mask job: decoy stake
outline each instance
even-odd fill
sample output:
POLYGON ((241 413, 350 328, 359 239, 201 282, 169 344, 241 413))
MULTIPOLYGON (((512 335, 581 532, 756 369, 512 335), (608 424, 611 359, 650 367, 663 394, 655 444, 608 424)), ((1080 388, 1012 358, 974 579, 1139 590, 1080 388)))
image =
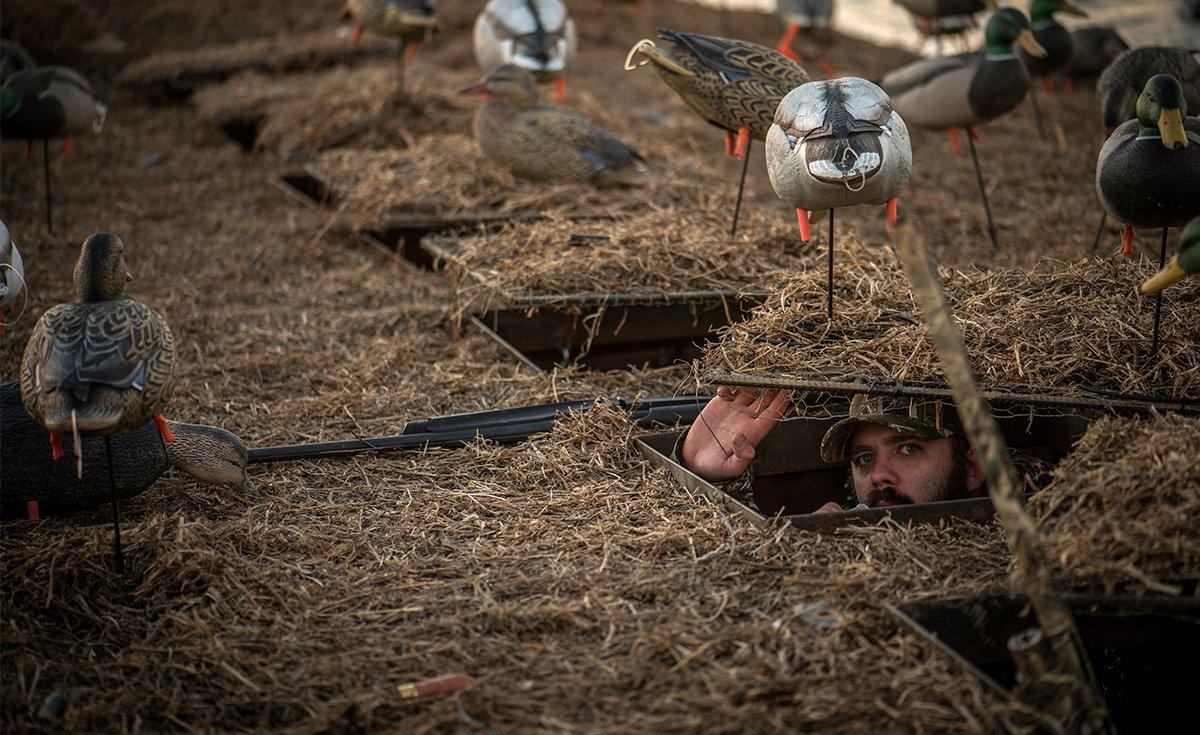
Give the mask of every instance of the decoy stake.
POLYGON ((737 227, 743 198, 744 187, 750 158, 750 153, 752 145, 753 139, 749 139, 746 145, 743 155, 743 162, 738 190, 730 233, 730 237, 736 236, 737 227))
POLYGON ((834 312, 833 299, 834 273, 833 262, 834 264, 834 216, 835 208, 829 209, 829 237, 827 259, 827 315, 829 320, 832 321, 834 312))
POLYGON ((970 151, 972 158, 982 203, 985 213, 988 233, 994 248, 998 248, 998 241, 995 227, 993 221, 984 181, 975 145, 975 137, 973 129, 969 128, 967 137, 970 151))
MULTIPOLYGON (((1161 319, 1161 313, 1163 294, 1163 290, 1160 290, 1156 295, 1154 315, 1154 321, 1150 354, 1151 360, 1156 356, 1159 348, 1161 319)), ((1164 227, 1162 230, 1160 249, 1159 270, 1161 271, 1165 266, 1166 262, 1166 254, 1168 234, 1168 228, 1164 227)))
POLYGON ((120 518, 111 447, 111 438, 106 436, 104 440, 105 444, 106 460, 109 483, 113 523, 114 541, 114 569, 120 575, 124 575, 125 569, 120 531, 120 518))
POLYGON ((51 170, 50 166, 49 139, 43 138, 43 160, 45 191, 46 223, 48 233, 53 232, 52 209, 51 170))

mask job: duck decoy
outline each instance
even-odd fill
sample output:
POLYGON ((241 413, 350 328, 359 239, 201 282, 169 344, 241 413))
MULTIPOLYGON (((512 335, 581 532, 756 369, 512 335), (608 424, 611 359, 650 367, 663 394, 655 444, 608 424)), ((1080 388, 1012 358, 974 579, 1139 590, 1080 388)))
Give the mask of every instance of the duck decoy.
MULTIPOLYGON (((1035 80, 1040 77, 1048 95, 1053 91, 1052 75, 1060 73, 1072 57, 1073 45, 1071 33, 1055 19, 1054 14, 1060 12, 1086 17, 1087 13, 1066 0, 1033 0, 1030 7, 1031 28, 1034 38, 1045 51, 1045 56, 1034 56, 1020 48, 1015 50, 1035 80)), ((1037 100, 1036 86, 1030 86, 1030 100, 1034 113, 1040 137, 1045 138, 1044 118, 1037 100)))
POLYGON ((45 312, 35 326, 23 356, 20 378, 23 403, 32 418, 50 433, 51 453, 56 461, 64 455, 61 435, 72 434, 77 478, 83 479, 82 436, 104 437, 113 513, 117 567, 123 569, 119 537, 119 517, 111 452, 111 439, 153 420, 165 443, 176 441, 161 412, 173 386, 174 346, 171 330, 161 316, 141 302, 124 296, 125 282, 133 279, 126 267, 123 241, 113 233, 99 232, 85 240, 73 274, 77 301, 60 304, 45 312))
POLYGON ((419 50, 422 40, 436 28, 438 23, 436 0, 347 0, 342 11, 342 19, 354 19, 357 23, 351 39, 356 45, 360 40, 364 29, 383 35, 397 38, 398 94, 402 98, 405 94, 405 72, 406 62, 410 61, 419 50))
POLYGON ((21 45, 9 39, 0 39, 0 84, 8 79, 11 75, 23 70, 35 68, 37 64, 30 53, 21 45))
POLYGON ((1200 118, 1187 116, 1188 104, 1180 82, 1169 74, 1158 74, 1148 80, 1137 102, 1137 118, 1121 124, 1108 138, 1097 157, 1096 188, 1104 210, 1123 225, 1123 253, 1131 254, 1135 228, 1161 228, 1163 232, 1161 260, 1165 260, 1165 246, 1168 227, 1181 227, 1200 213, 1200 130, 1200 118))
POLYGON ((485 78, 458 90, 460 94, 484 94, 488 99, 476 114, 473 127, 476 140, 484 154, 519 177, 537 181, 561 181, 588 182, 600 186, 640 186, 649 183, 651 176, 641 155, 593 123, 567 110, 539 105, 536 81, 531 72, 513 65, 502 65, 485 78))
POLYGON ((960 33, 977 26, 974 16, 985 10, 996 11, 996 0, 892 0, 902 6, 912 15, 919 31, 927 38, 932 37, 939 40, 944 35, 960 33))
POLYGON ((889 230, 896 220, 897 198, 907 183, 911 172, 912 155, 908 129, 885 92, 873 83, 861 78, 847 77, 832 80, 809 82, 792 91, 781 101, 766 140, 767 170, 776 193, 790 206, 796 208, 801 238, 806 243, 811 239, 809 212, 829 209, 828 295, 827 302, 829 317, 833 317, 833 286, 834 208, 856 205, 886 205, 889 230))
POLYGON ((102 129, 107 112, 106 106, 97 100, 89 84, 76 71, 63 67, 52 66, 23 70, 15 73, 7 79, 0 91, 0 133, 5 138, 26 141, 26 161, 30 157, 32 141, 41 139, 43 146, 43 162, 45 182, 46 220, 48 232, 53 230, 51 181, 49 155, 49 138, 65 138, 65 155, 70 156, 73 152, 75 135, 102 129))
POLYGON ((1137 118, 1137 100, 1149 79, 1158 74, 1169 74, 1179 82, 1189 109, 1200 112, 1200 62, 1195 53, 1185 49, 1165 46, 1145 46, 1123 52, 1105 68, 1097 81, 1096 89, 1102 125, 1107 136, 1123 122, 1137 118))
POLYGON ((6 225, 0 220, 0 336, 4 335, 5 326, 10 323, 7 318, 7 312, 20 298, 25 297, 25 274, 23 260, 20 253, 12 239, 9 231, 6 225))
POLYGON ((650 39, 641 40, 629 51, 625 66, 627 71, 650 62, 659 77, 694 111, 711 124, 725 131, 725 154, 743 159, 743 165, 731 231, 735 235, 749 158, 748 154, 752 138, 764 140, 773 122, 776 109, 784 97, 795 88, 809 81, 809 75, 801 66, 774 49, 740 40, 681 33, 668 29, 659 29, 659 38, 674 44, 668 48, 660 48, 650 39), (645 57, 635 65, 631 62, 637 55, 645 57))
MULTIPOLYGON (((45 441, 45 429, 29 415, 22 403, 18 380, 0 382, 0 428, 5 439, 0 445, 0 515, 6 518, 20 517, 35 519, 43 514, 68 513, 100 506, 111 497, 107 481, 90 472, 81 480, 70 467, 54 459, 45 441)), ((111 439, 117 499, 122 501, 142 493, 170 468, 178 469, 202 482, 230 486, 237 490, 258 497, 246 478, 247 451, 240 438, 218 427, 167 422, 176 442, 164 443, 154 422, 147 423, 111 439)), ((105 450, 104 442, 98 438, 82 438, 84 464, 102 462, 105 450)))
POLYGON ((1118 56, 1129 49, 1128 44, 1112 26, 1092 25, 1071 29, 1071 56, 1064 70, 1068 77, 1096 77, 1118 56))
POLYGON ((561 0, 490 0, 476 19, 473 34, 475 59, 485 74, 489 74, 501 65, 512 64, 530 71, 540 83, 555 82, 557 102, 566 98, 565 68, 575 55, 577 40, 575 25, 561 0))
MULTIPOLYGON (((777 14, 786 29, 777 43, 776 50, 801 64, 802 58, 792 49, 792 44, 801 31, 812 33, 819 31, 827 31, 831 27, 834 4, 833 0, 777 0, 776 5, 777 14)), ((834 76, 834 69, 823 57, 818 63, 828 76, 834 76)))
POLYGON ((949 129, 952 149, 958 151, 956 128, 965 127, 986 219, 989 236, 994 247, 999 246, 975 146, 975 126, 999 117, 1017 107, 1025 96, 1030 86, 1030 76, 1024 65, 1012 52, 1013 44, 1020 44, 1034 57, 1044 52, 1031 34, 1028 21, 1020 11, 1013 8, 1003 8, 991 16, 985 28, 986 49, 984 54, 966 54, 916 61, 886 75, 880 85, 891 97, 896 109, 908 124, 927 129, 949 129))
POLYGON ((1141 285, 1140 289, 1143 294, 1154 295, 1156 299, 1151 355, 1156 354, 1159 342, 1161 320, 1162 294, 1164 289, 1189 275, 1200 274, 1200 217, 1197 217, 1185 226, 1181 234, 1177 255, 1164 265, 1161 261, 1165 255, 1166 230, 1164 228, 1163 250, 1160 254, 1160 271, 1141 285))

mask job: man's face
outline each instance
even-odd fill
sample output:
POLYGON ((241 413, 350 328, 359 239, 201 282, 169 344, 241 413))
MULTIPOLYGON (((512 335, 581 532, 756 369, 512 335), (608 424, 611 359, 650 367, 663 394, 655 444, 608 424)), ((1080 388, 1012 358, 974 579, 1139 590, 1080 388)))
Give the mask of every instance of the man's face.
POLYGON ((864 424, 854 431, 849 444, 849 455, 855 492, 859 501, 873 507, 881 507, 938 501, 972 496, 983 482, 973 459, 955 452, 950 438, 924 439, 902 433, 892 428, 876 424, 864 424))

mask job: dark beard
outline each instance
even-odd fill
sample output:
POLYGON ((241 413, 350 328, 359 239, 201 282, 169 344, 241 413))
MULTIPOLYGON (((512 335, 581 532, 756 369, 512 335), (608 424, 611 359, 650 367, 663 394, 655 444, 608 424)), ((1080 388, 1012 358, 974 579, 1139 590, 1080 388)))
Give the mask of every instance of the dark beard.
MULTIPOLYGON (((973 496, 968 489, 968 466, 965 454, 957 444, 952 448, 950 469, 941 487, 931 502, 966 499, 973 496)), ((870 508, 880 507, 881 503, 892 505, 912 505, 916 503, 912 498, 889 485, 881 488, 874 488, 869 492, 865 502, 870 508)))

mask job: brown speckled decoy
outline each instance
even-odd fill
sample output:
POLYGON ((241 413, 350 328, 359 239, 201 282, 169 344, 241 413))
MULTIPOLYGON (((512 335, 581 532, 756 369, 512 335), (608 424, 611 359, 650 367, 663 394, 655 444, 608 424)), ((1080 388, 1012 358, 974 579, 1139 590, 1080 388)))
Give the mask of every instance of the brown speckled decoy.
MULTIPOLYGON (((79 448, 78 436, 112 437, 155 419, 165 441, 174 441, 160 413, 173 385, 174 345, 171 331, 161 316, 142 303, 124 296, 125 281, 133 279, 126 267, 121 238, 101 231, 85 241, 73 275, 78 300, 52 307, 40 318, 26 347, 21 368, 22 397, 29 414, 49 431, 55 457, 63 456, 59 434, 72 433, 79 448)), ((77 471, 82 475, 82 462, 78 461, 77 471)))
POLYGON ((744 41, 677 32, 660 28, 659 37, 674 44, 668 49, 660 48, 648 39, 640 42, 631 50, 626 65, 627 70, 635 56, 640 55, 653 65, 657 74, 692 109, 713 125, 726 131, 726 154, 742 157, 751 137, 764 141, 778 104, 791 90, 809 81, 809 75, 802 67, 777 50, 744 41))
POLYGON ((419 49, 421 41, 437 26, 436 0, 346 0, 341 16, 345 19, 354 19, 357 23, 351 40, 357 44, 364 29, 383 35, 398 38, 398 90, 400 95, 404 94, 406 60, 411 60, 419 49))
POLYGON ((562 181, 589 182, 597 185, 638 186, 648 183, 651 177, 642 157, 628 146, 589 121, 563 109, 539 106, 536 80, 528 71, 511 65, 502 65, 483 80, 459 90, 462 94, 484 94, 488 100, 477 113, 474 122, 474 135, 484 154, 520 177, 537 181, 562 181))

